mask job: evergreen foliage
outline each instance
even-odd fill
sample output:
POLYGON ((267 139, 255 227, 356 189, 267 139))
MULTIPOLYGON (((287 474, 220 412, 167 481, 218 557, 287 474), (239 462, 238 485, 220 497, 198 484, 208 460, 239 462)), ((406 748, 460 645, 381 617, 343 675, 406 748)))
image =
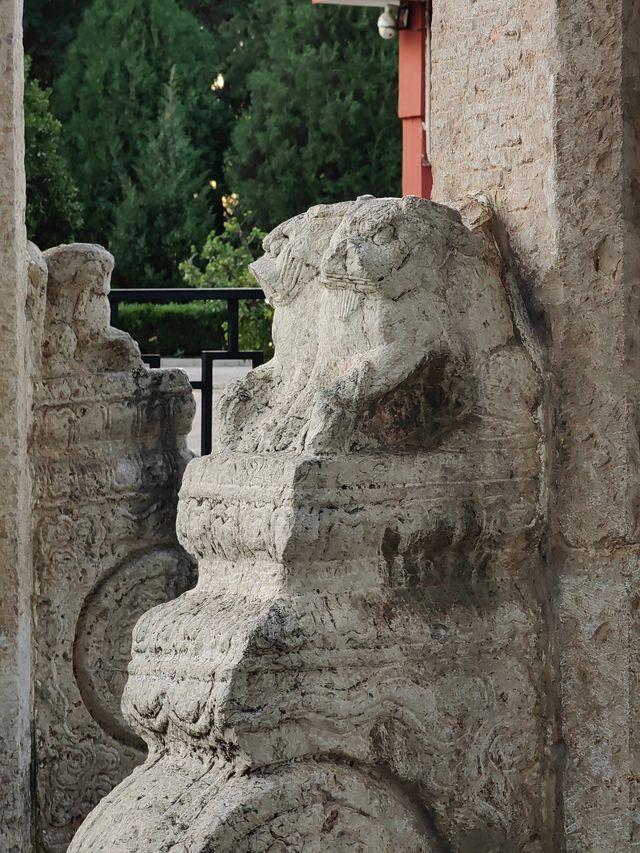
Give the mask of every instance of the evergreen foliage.
MULTIPOLYGON (((186 286, 203 288, 246 287, 257 287, 256 282, 248 266, 260 254, 262 240, 265 235, 259 228, 247 228, 247 217, 242 220, 230 215, 224 224, 222 233, 210 232, 201 250, 197 251, 192 246, 193 256, 179 266, 186 286)), ((242 300, 239 307, 240 344, 243 349, 262 351, 269 359, 273 354, 273 344, 271 338, 273 310, 269 303, 250 300, 242 300)))
POLYGON ((23 23, 25 52, 31 56, 33 61, 33 75, 47 85, 51 85, 60 72, 65 52, 75 35, 85 10, 90 4, 91 0, 24 0, 23 23))
MULTIPOLYGON (((163 356, 199 356, 203 350, 225 350, 227 346, 226 336, 228 329, 226 302, 217 300, 186 303, 122 303, 119 307, 119 328, 129 333, 139 344, 143 353, 157 353, 163 356)), ((273 356, 273 345, 271 339, 271 313, 262 302, 242 300, 240 313, 239 340, 241 350, 263 352, 267 361, 273 356), (245 311, 242 305, 250 305, 245 311)))
POLYGON ((256 282, 248 268, 249 264, 259 256, 265 233, 256 227, 250 228, 245 235, 246 223, 235 217, 228 217, 224 223, 222 233, 213 232, 209 234, 200 250, 192 246, 192 257, 180 265, 180 271, 187 287, 257 287, 256 282))
POLYGON ((117 208, 109 247, 118 261, 119 273, 124 280, 140 286, 159 287, 179 285, 178 267, 192 241, 203 241, 211 224, 209 190, 204 171, 200 173, 200 157, 186 131, 184 111, 177 90, 177 73, 173 68, 158 120, 152 131, 148 132, 139 159, 134 166, 134 180, 128 179, 122 202, 117 208))
POLYGON ((219 70, 223 75, 225 82, 224 89, 221 94, 226 104, 232 109, 234 117, 240 116, 248 103, 247 79, 252 70, 264 61, 264 45, 265 33, 258 28, 258 0, 180 0, 181 4, 195 15, 209 31, 214 32, 219 49, 219 70))
POLYGON ((25 61, 25 81, 24 104, 25 126, 25 163, 27 196, 26 221, 28 237, 44 249, 71 240, 82 224, 82 210, 68 164, 60 150, 61 123, 52 115, 50 108, 50 90, 42 88, 37 80, 31 78, 29 56, 25 61))
POLYGON ((236 122, 227 159, 227 182, 239 195, 242 209, 251 210, 261 227, 268 228, 316 203, 341 201, 367 192, 376 195, 397 195, 400 189, 401 131, 397 117, 397 53, 393 46, 377 37, 372 11, 345 7, 317 6, 297 0, 252 0, 249 16, 243 12, 252 40, 247 55, 258 58, 247 80, 248 106, 236 122))
MULTIPOLYGON (((25 40, 34 46, 36 64, 48 80, 66 59, 54 87, 53 110, 63 123, 64 150, 77 183, 86 224, 76 237, 105 244, 116 254, 115 286, 180 285, 179 261, 187 258, 192 244, 203 247, 197 259, 185 262, 192 278, 207 275, 232 247, 234 235, 222 230, 222 198, 238 192, 241 212, 253 211, 252 220, 264 230, 317 202, 331 202, 365 193, 396 195, 400 190, 401 129, 396 117, 397 76, 395 44, 379 40, 375 26, 376 10, 316 5, 298 0, 25 0, 25 40), (221 73, 224 85, 211 86, 221 73)), ((51 199, 37 197, 44 183, 38 179, 31 186, 31 207, 51 211, 51 199)), ((72 218, 49 232, 66 241, 72 238, 80 220, 72 218)), ((238 279, 235 273, 223 276, 231 285, 238 279)), ((61 205, 68 194, 56 192, 61 205)))
POLYGON ((180 0, 180 5, 189 11, 211 32, 216 33, 219 27, 225 23, 231 16, 237 7, 241 9, 247 5, 247 0, 180 0))
POLYGON ((199 356, 203 350, 226 350, 225 328, 227 311, 225 303, 218 301, 199 301, 190 303, 168 303, 164 304, 142 303, 124 303, 119 306, 119 328, 129 333, 138 343, 143 353, 157 353, 164 357, 199 356))
POLYGON ((215 40, 190 13, 180 8, 174 0, 93 0, 66 55, 63 72, 54 87, 54 106, 63 124, 66 148, 85 212, 84 238, 118 248, 115 281, 118 286, 154 286, 180 283, 175 257, 187 257, 191 242, 215 226, 214 195, 210 192, 204 194, 203 203, 194 206, 194 188, 220 176, 230 120, 228 110, 211 86, 218 69, 215 40), (162 252, 162 270, 157 259, 146 254, 163 239, 170 244, 162 252), (201 226, 187 236, 187 230, 194 222, 196 207, 201 226), (167 86, 171 80, 173 107, 167 109, 167 86), (178 173, 168 174, 183 157, 178 173), (143 198, 150 211, 142 214, 143 198))
MULTIPOLYGON (((62 70, 65 52, 75 37, 84 13, 93 0, 24 0, 23 24, 25 51, 33 57, 33 75, 49 86, 62 70)), ((235 8, 247 4, 241 0, 178 0, 180 6, 189 11, 212 33, 217 33, 231 16, 235 8)))

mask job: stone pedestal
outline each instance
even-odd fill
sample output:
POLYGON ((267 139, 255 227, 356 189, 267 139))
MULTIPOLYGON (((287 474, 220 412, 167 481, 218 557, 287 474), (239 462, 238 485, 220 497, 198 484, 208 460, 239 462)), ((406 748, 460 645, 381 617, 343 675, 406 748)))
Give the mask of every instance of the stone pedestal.
POLYGON ((180 542, 199 560, 197 588, 145 615, 138 624, 123 706, 126 718, 149 745, 149 759, 93 811, 74 839, 71 850, 305 851, 546 850, 550 822, 545 748, 552 734, 546 712, 548 625, 545 618, 546 591, 537 551, 544 518, 543 386, 534 355, 519 341, 524 338, 483 234, 468 231, 453 212, 419 199, 363 199, 348 205, 316 209, 285 224, 268 237, 255 275, 276 303, 276 343, 298 336, 286 370, 277 358, 230 388, 219 406, 218 448, 186 469, 177 519, 180 542))

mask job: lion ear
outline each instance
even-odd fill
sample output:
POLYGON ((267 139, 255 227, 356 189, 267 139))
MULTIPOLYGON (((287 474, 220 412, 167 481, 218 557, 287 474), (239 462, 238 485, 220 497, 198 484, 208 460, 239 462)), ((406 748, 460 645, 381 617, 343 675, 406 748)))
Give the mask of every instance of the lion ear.
POLYGON ((403 197, 400 201, 400 207, 403 211, 419 213, 430 207, 432 203, 427 199, 413 195, 409 195, 403 197))
POLYGON ((306 216, 307 221, 312 225, 318 224, 322 225, 329 220, 334 220, 337 226, 343 217, 349 213, 355 203, 352 201, 345 201, 329 204, 321 204, 313 206, 307 211, 306 216))

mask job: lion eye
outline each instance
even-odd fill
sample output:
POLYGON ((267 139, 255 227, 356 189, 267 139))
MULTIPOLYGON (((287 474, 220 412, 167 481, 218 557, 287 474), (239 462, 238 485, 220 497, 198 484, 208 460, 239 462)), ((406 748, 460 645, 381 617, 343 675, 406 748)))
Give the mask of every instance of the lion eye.
POLYGON ((280 234, 276 234, 266 239, 263 245, 264 250, 274 255, 279 254, 283 247, 288 241, 288 236, 281 233, 280 234))
POLYGON ((391 226, 386 226, 379 231, 375 234, 373 239, 375 244, 381 245, 385 245, 393 241, 396 237, 395 229, 391 226))

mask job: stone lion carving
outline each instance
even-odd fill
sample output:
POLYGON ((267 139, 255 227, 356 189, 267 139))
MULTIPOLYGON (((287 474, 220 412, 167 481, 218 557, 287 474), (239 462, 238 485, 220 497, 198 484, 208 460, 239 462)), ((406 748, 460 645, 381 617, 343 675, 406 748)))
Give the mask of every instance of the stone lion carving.
MULTIPOLYGON (((513 323, 497 271, 493 271, 492 287, 487 287, 485 247, 479 236, 462 227, 455 211, 414 197, 392 200, 365 197, 354 202, 316 208, 279 226, 265 241, 265 256, 252 266, 253 273, 277 309, 273 334, 277 348, 274 360, 233 385, 224 396, 219 410, 219 445, 242 449, 284 449, 292 444, 300 450, 339 450, 343 441, 352 448, 403 443, 426 444, 470 414, 478 400, 494 394, 487 384, 492 366, 499 374, 509 367, 496 365, 505 356, 496 351, 513 337, 513 323), (395 406, 396 432, 378 421, 391 396, 405 398, 404 426, 400 410, 395 406), (442 219, 456 229, 455 262, 452 241, 429 241, 442 219), (422 392, 431 384, 449 411, 440 410, 434 395, 422 392), (452 275, 465 277, 466 291, 454 286, 452 275), (482 324, 475 322, 479 313, 485 318, 482 324), (370 405, 376 414, 367 416, 370 405)), ((528 371, 516 371, 525 403, 537 394, 537 378, 528 381, 528 371)), ((513 348, 506 360, 527 361, 526 352, 513 348)))
POLYGON ((318 343, 318 315, 322 293, 320 263, 333 231, 349 208, 351 203, 319 205, 277 227, 264 241, 265 255, 251 267, 270 302, 275 308, 273 335, 275 354, 273 359, 227 387, 217 405, 216 434, 219 445, 236 449, 273 451, 286 448, 300 429, 299 418, 293 408, 298 397, 305 387, 317 355, 318 343))
POLYGON ((547 778, 540 747, 546 735, 541 710, 545 642, 536 561, 541 481, 540 376, 519 340, 498 270, 489 262, 483 237, 466 229, 455 212, 423 200, 362 198, 339 207, 321 208, 290 221, 270 235, 254 272, 276 305, 276 359, 230 389, 219 411, 218 443, 213 454, 187 466, 176 523, 180 541, 199 561, 198 587, 148 613, 138 622, 123 705, 126 718, 150 747, 150 759, 97 808, 75 838, 71 851, 186 849, 193 851, 439 851, 542 850, 547 778))

